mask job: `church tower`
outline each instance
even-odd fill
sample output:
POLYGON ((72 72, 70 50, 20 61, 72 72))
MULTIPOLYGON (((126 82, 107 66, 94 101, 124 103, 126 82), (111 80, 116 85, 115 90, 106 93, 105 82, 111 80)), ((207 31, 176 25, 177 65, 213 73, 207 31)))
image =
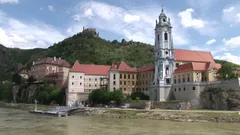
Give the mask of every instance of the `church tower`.
POLYGON ((159 16, 159 20, 156 20, 155 33, 155 45, 154 52, 155 64, 155 68, 153 80, 152 82, 150 96, 151 100, 162 101, 168 100, 171 88, 171 85, 173 81, 172 76, 173 78, 174 66, 174 50, 172 34, 172 27, 170 22, 170 18, 168 18, 164 12, 164 11, 163 7, 161 13, 159 16))

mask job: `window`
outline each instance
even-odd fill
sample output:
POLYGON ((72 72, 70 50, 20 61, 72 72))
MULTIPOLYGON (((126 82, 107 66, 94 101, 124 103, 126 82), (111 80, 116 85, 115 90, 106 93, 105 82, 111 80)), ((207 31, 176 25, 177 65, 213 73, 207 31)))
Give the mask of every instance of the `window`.
POLYGON ((113 77, 114 81, 116 79, 116 75, 114 73, 113 77))
POLYGON ((134 85, 135 84, 133 80, 132 85, 134 85))
POLYGON ((146 85, 148 85, 148 81, 146 81, 146 85))
POLYGON ((183 78, 183 82, 185 82, 185 78, 183 78))
POLYGON ((95 87, 97 87, 97 84, 95 84, 95 87))
POLYGON ((120 79, 122 79, 122 74, 120 74, 120 79))
POLYGON ((134 76, 136 75, 132 75, 132 79, 134 79, 134 76))
POLYGON ((114 90, 116 90, 115 86, 113 89, 114 90))
POLYGON ((97 78, 95 78, 95 81, 97 81, 97 78))
POLYGON ((163 18, 163 22, 166 22, 166 20, 167 19, 163 18))
POLYGON ((142 77, 143 75, 143 79, 145 77, 143 73, 142 77))
POLYGON ((170 84, 170 79, 166 79, 166 83, 169 84, 170 84))
POLYGON ((120 81, 120 85, 122 85, 122 81, 120 81))
POLYGON ((82 79, 82 76, 80 76, 80 79, 82 79))
POLYGON ((188 76, 188 82, 190 82, 190 78, 188 76))
POLYGON ((176 87, 175 90, 176 92, 176 87))
POLYGON ((74 85, 74 82, 72 82, 72 85, 74 85))
POLYGON ((186 90, 184 86, 184 92, 186 90))
POLYGON ((176 79, 174 79, 174 83, 176 83, 176 79))
POLYGON ((175 64, 177 69, 179 67, 179 63, 178 63, 175 64))
POLYGON ((126 79, 126 74, 124 74, 124 79, 126 79))
POLYGON ((71 77, 74 78, 74 76, 71 77))
POLYGON ((164 36, 164 40, 168 40, 168 35, 165 31, 164 36))
POLYGON ((159 38, 159 33, 157 36, 157 41, 161 40, 159 38))
POLYGON ((89 81, 91 81, 91 78, 89 78, 89 81))
POLYGON ((136 77, 138 80, 138 75, 136 77))
POLYGON ((126 88, 124 88, 124 91, 126 91, 126 88))
POLYGON ((91 84, 89 84, 89 87, 91 87, 91 84))
POLYGON ((82 83, 79 84, 82 85, 82 83))
POLYGON ((181 91, 181 88, 179 88, 179 91, 181 91))
POLYGON ((166 51, 165 54, 168 55, 168 51, 166 51))
POLYGON ((181 81, 179 77, 178 83, 182 82, 181 81))
POLYGON ((116 85, 116 81, 113 81, 113 85, 116 85))
POLYGON ((193 90, 195 90, 195 87, 193 87, 193 90))
POLYGON ((130 79, 130 74, 128 74, 128 79, 130 79))
POLYGON ((124 85, 126 85, 126 81, 124 81, 124 85))

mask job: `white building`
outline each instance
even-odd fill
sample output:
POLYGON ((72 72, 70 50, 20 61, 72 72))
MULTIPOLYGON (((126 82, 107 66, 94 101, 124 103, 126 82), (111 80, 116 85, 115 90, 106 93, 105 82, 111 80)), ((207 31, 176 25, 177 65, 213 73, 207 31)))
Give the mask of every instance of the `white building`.
POLYGON ((111 66, 100 65, 86 64, 80 64, 77 60, 69 72, 68 84, 67 95, 67 105, 69 105, 76 101, 86 101, 88 98, 89 93, 93 90, 105 87, 107 85, 108 71, 109 71, 111 66))

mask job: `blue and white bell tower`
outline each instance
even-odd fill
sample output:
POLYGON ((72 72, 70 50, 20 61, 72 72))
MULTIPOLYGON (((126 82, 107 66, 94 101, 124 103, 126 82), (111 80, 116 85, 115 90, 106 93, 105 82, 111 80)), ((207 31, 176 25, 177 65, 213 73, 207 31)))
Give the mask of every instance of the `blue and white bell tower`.
POLYGON ((174 50, 172 34, 172 28, 170 20, 170 18, 168 18, 164 12, 164 11, 163 7, 161 13, 159 16, 159 20, 156 20, 155 33, 155 46, 154 50, 155 66, 154 76, 151 87, 150 96, 151 100, 164 101, 169 99, 169 96, 173 79, 172 80, 174 69, 174 50))

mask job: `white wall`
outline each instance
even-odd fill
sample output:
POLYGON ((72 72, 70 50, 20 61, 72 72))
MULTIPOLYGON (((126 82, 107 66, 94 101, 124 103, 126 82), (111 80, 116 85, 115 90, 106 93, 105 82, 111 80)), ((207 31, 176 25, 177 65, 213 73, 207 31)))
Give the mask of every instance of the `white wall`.
POLYGON ((84 73, 76 72, 69 72, 68 81, 68 91, 71 92, 77 93, 82 92, 84 92, 84 81, 85 75, 84 73))
POLYGON ((238 78, 239 79, 235 79, 224 81, 220 81, 205 83, 189 83, 173 84, 172 89, 171 89, 173 92, 176 99, 177 100, 185 100, 192 101, 199 100, 200 96, 200 93, 207 87, 223 88, 232 89, 239 89, 240 87, 240 79, 238 78), (195 90, 193 90, 193 87, 195 87, 195 90), (180 92, 179 90, 180 87, 180 92), (184 89, 185 87, 185 91, 184 89), (176 88, 176 92, 175 90, 176 88))
POLYGON ((116 90, 120 88, 120 73, 117 71, 109 71, 109 83, 108 81, 109 85, 108 89, 111 91, 113 91, 115 89, 116 90), (114 80, 114 76, 115 74, 115 78, 114 80), (115 80, 115 84, 114 86, 114 82, 115 80))

